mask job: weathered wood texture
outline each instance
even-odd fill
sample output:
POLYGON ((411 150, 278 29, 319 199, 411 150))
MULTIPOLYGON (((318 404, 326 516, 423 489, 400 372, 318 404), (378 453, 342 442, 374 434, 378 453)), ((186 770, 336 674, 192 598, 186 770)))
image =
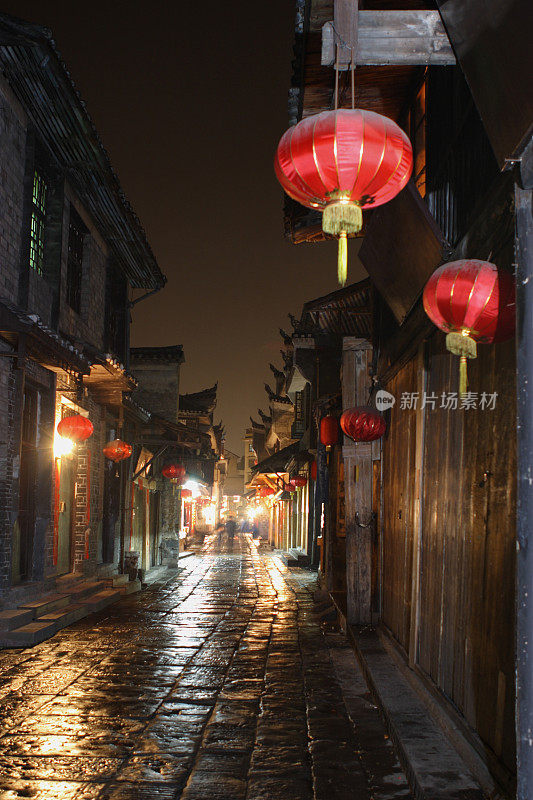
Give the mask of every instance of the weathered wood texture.
POLYGON ((412 360, 392 379, 388 387, 397 398, 384 448, 383 597, 383 620, 410 657, 457 708, 499 761, 512 772, 514 765, 514 602, 516 466, 514 375, 515 357, 514 342, 478 348, 478 359, 469 362, 469 390, 475 392, 498 393, 495 409, 446 410, 440 407, 442 393, 458 391, 458 360, 445 351, 444 336, 436 331, 427 344, 427 394, 436 398, 436 409, 428 405, 424 412, 423 495, 421 505, 419 576, 419 625, 416 638, 410 629, 413 580, 412 568, 416 538, 414 514, 417 484, 415 412, 397 408, 402 392, 417 391, 416 359, 412 360), (408 651, 418 645, 417 653, 408 651))
MULTIPOLYGON (((453 65, 456 61, 452 48, 438 12, 434 10, 426 11, 384 11, 360 10, 358 16, 358 35, 355 61, 356 65, 453 65)), ((333 66, 335 62, 335 45, 341 35, 336 20, 333 25, 327 21, 322 30, 322 49, 321 62, 323 66, 333 66)), ((346 50, 340 49, 339 69, 347 69, 351 58, 345 56, 346 50)))
MULTIPOLYGON (((355 443, 344 435, 343 453, 345 480, 347 613, 348 622, 352 624, 366 624, 371 622, 372 574, 372 551, 374 524, 372 516, 373 506, 373 476, 372 445, 368 443, 355 443)), ((369 370, 372 359, 372 351, 370 342, 345 336, 343 346, 343 372, 342 377, 343 409, 366 404, 371 383, 369 370)))
POLYGON ((383 574, 382 578, 383 620, 403 648, 408 652, 410 637, 412 580, 414 525, 416 430, 416 411, 412 409, 400 409, 400 399, 403 393, 417 392, 417 381, 416 360, 412 360, 392 380, 386 387, 396 398, 396 403, 391 410, 389 423, 383 444, 383 517, 382 525, 383 547, 383 574))

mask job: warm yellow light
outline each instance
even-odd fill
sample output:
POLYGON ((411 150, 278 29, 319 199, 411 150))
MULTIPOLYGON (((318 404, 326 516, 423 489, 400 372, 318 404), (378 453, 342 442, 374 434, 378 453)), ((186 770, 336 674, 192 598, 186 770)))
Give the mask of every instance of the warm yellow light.
POLYGON ((59 458, 72 452, 75 444, 72 440, 61 436, 55 430, 53 449, 55 458, 59 458))

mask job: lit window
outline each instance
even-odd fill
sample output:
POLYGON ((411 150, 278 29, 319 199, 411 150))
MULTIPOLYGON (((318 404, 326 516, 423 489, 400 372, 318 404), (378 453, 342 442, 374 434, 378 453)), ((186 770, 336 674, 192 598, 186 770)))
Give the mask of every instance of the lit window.
POLYGON ((47 190, 47 184, 42 174, 35 170, 34 175, 32 197, 31 222, 30 227, 30 252, 29 257, 30 267, 41 276, 43 274, 45 234, 47 190))

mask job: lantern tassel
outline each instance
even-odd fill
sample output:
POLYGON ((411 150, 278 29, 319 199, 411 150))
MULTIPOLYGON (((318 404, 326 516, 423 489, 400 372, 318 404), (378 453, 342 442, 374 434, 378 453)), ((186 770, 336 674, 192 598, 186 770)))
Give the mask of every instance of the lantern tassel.
POLYGON ((464 330, 460 332, 452 332, 447 335, 446 340, 446 346, 449 351, 454 354, 460 356, 459 395, 466 395, 468 386, 467 371, 467 358, 477 358, 477 348, 476 341, 468 335, 468 331, 464 330))
POLYGON ((345 286, 347 279, 347 235, 344 231, 340 233, 338 241, 338 282, 340 286, 345 286))
POLYGON ((467 371, 467 363, 466 356, 461 356, 460 361, 460 369, 459 388, 459 392, 461 396, 466 395, 468 386, 467 371))

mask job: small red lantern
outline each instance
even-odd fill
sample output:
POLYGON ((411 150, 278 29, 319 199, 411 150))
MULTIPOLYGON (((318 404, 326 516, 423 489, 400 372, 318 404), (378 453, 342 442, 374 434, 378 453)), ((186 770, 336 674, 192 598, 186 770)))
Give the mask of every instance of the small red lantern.
POLYGON ((432 275, 426 284, 423 295, 424 309, 433 323, 447 334, 446 343, 448 351, 460 356, 460 393, 465 395, 467 388, 466 359, 477 357, 477 342, 488 343, 503 341, 513 336, 515 328, 515 281, 511 274, 498 269, 497 265, 479 260, 471 259, 447 263, 438 268, 432 275))
POLYGON ((293 481, 289 481, 286 485, 286 491, 287 491, 292 494, 296 492, 297 488, 293 481))
POLYGON ((185 481, 186 471, 184 466, 178 464, 172 463, 163 467, 162 472, 165 477, 169 479, 175 479, 180 485, 185 481))
POLYGON ((336 417, 331 415, 323 416, 320 423, 320 441, 326 448, 329 451, 333 445, 337 444, 338 438, 338 423, 336 417))
POLYGON ((307 482, 307 480, 304 476, 300 475, 296 475, 295 477, 291 479, 291 483, 292 483, 297 487, 302 487, 306 486, 307 482))
POLYGON ((316 481, 317 477, 317 463, 315 459, 311 464, 310 471, 310 476, 313 481, 316 481))
POLYGON ((370 442, 381 438, 385 432, 386 428, 386 423, 383 417, 375 408, 363 406, 347 409, 341 417, 340 422, 341 427, 345 434, 356 442, 370 442))
POLYGON ((93 433, 93 425, 88 418, 80 415, 66 416, 58 423, 57 428, 59 435, 78 443, 87 440, 93 433))
POLYGON ((188 489, 181 489, 181 495, 182 499, 188 499, 192 498, 192 490, 188 489))
POLYGON ((343 286, 346 280, 347 235, 356 233, 362 228, 362 208, 378 206, 391 200, 402 190, 409 180, 413 164, 411 143, 406 135, 393 120, 371 111, 358 109, 338 109, 305 118, 285 132, 279 143, 275 159, 275 173, 285 192, 292 198, 303 205, 323 212, 323 231, 339 237, 338 277, 343 286))
POLYGON ((107 443, 103 449, 104 456, 110 460, 116 463, 126 459, 130 457, 132 453, 132 446, 119 439, 115 439, 107 443))
POLYGON ((259 497, 261 498, 265 498, 271 496, 275 494, 275 490, 269 487, 264 486, 260 488, 259 493, 259 497))

